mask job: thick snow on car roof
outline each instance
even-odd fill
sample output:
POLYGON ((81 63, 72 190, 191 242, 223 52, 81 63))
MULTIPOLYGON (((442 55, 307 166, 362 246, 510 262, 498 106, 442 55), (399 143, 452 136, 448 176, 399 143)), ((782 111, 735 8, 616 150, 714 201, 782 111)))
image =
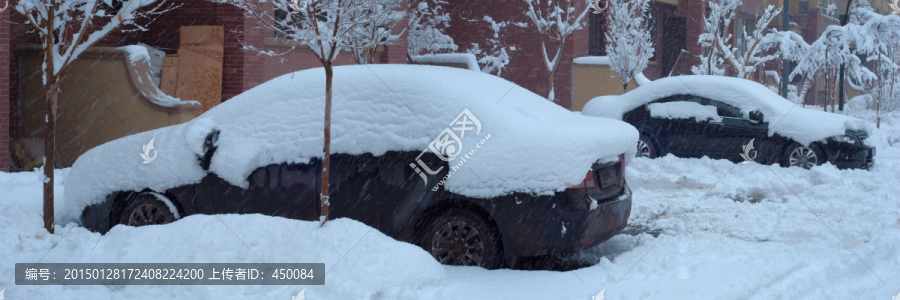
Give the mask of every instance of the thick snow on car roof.
MULTIPOLYGON (((444 183, 449 191, 472 197, 491 197, 516 192, 549 194, 581 181, 594 162, 633 151, 638 136, 635 128, 621 121, 583 116, 564 109, 529 91, 501 78, 469 70, 430 66, 402 65, 339 66, 335 68, 332 125, 332 153, 369 154, 379 155, 391 150, 422 151, 446 131, 461 113, 467 110, 482 124, 480 132, 473 130, 458 135, 462 153, 470 153, 463 166, 444 183), (489 134, 490 138, 473 151, 489 134)), ((304 163, 322 154, 325 75, 323 69, 317 68, 284 75, 234 97, 189 122, 133 135, 112 141, 88 151, 77 160, 66 183, 66 209, 58 215, 79 213, 82 207, 99 201, 113 191, 141 190, 147 187, 158 191, 198 181, 206 175, 197 162, 204 138, 213 130, 221 131, 217 148, 211 162, 210 171, 237 186, 247 186, 246 179, 254 169, 273 163, 292 162, 304 163), (141 154, 143 147, 152 139, 157 155, 153 161, 145 164, 141 154)), ((459 162, 458 158, 449 162, 452 167, 459 162)), ((431 178, 428 186, 441 179, 431 178)))
POLYGON ((792 139, 805 145, 834 136, 843 135, 848 130, 862 130, 870 134, 873 127, 869 122, 856 118, 825 112, 818 108, 808 108, 792 103, 759 83, 748 80, 730 77, 705 75, 693 75, 691 76, 678 76, 662 78, 645 84, 627 93, 617 96, 602 96, 593 99, 586 104, 582 111, 586 115, 621 119, 623 114, 649 102, 662 98, 675 95, 694 95, 723 102, 741 109, 745 117, 751 110, 758 110, 764 114, 764 121, 769 124, 769 135, 778 134, 792 139))

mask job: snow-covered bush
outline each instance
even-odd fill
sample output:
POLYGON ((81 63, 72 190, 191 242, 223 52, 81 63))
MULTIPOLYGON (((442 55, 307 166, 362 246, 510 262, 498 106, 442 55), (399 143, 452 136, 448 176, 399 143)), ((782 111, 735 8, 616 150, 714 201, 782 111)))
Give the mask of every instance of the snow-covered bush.
POLYGON ((417 0, 408 3, 412 7, 408 21, 408 56, 442 53, 455 51, 459 48, 454 42, 452 38, 444 33, 444 30, 450 26, 450 14, 444 11, 442 6, 448 3, 443 0, 417 0))
POLYGON ((649 14, 650 0, 610 0, 607 15, 606 49, 611 69, 619 75, 623 89, 627 89, 627 85, 634 77, 645 69, 649 60, 653 55, 654 49, 646 18, 653 18, 649 14))

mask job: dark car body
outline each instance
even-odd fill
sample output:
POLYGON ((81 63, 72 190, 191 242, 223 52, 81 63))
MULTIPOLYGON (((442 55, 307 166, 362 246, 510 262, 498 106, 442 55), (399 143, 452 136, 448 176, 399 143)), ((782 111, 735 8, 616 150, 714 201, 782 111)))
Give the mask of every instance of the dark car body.
MULTIPOLYGON (((518 193, 487 199, 467 197, 440 189, 435 190, 420 179, 409 164, 418 158, 419 152, 390 151, 380 155, 364 154, 360 155, 338 154, 331 155, 330 188, 330 218, 351 218, 365 223, 398 240, 415 243, 421 238, 421 231, 439 214, 452 208, 468 210, 489 221, 499 233, 505 261, 510 264, 520 257, 554 254, 572 254, 606 241, 624 228, 631 211, 631 193, 625 182, 622 160, 594 164, 589 177, 593 182, 581 188, 572 188, 550 195, 533 195, 518 193)), ((306 163, 284 163, 265 166, 254 170, 248 178, 249 188, 234 186, 210 171, 201 182, 158 191, 173 202, 182 216, 198 214, 261 214, 310 221, 319 219, 320 160, 315 158, 306 163)), ((82 224, 92 230, 103 232, 122 222, 120 217, 128 199, 143 191, 121 191, 109 195, 104 202, 86 207, 81 218, 82 224)), ((447 163, 431 155, 433 166, 444 165, 438 179, 448 173, 447 163)), ((198 163, 207 165, 211 154, 199 159, 198 163)))
MULTIPOLYGON (((785 156, 791 146, 799 144, 793 140, 778 134, 768 135, 769 124, 764 121, 758 110, 745 117, 740 109, 722 102, 692 95, 675 95, 656 100, 649 103, 664 103, 680 101, 695 102, 705 106, 714 106, 722 121, 708 119, 700 120, 693 118, 664 118, 651 116, 649 105, 642 105, 624 114, 622 120, 636 127, 642 135, 650 139, 656 150, 656 157, 671 154, 680 157, 700 157, 705 156, 716 159, 725 159, 735 162, 743 162, 748 160, 742 154, 761 164, 785 164, 785 156), (753 153, 744 149, 752 139, 753 153)), ((829 162, 839 168, 853 168, 870 169, 874 163, 875 148, 867 145, 863 141, 868 137, 864 131, 847 131, 844 136, 814 142, 811 146, 823 152, 824 160, 817 163, 829 162)))

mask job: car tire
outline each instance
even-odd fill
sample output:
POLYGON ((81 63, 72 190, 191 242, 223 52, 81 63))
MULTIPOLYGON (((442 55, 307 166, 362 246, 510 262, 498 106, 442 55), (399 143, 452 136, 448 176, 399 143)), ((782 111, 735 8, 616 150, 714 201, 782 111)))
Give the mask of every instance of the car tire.
POLYGON ((640 157, 655 158, 658 156, 657 148, 655 144, 651 138, 648 135, 641 133, 637 145, 636 157, 640 157))
POLYGON ((816 145, 812 144, 807 147, 795 142, 790 145, 785 152, 782 164, 786 167, 800 167, 806 169, 810 169, 811 167, 820 165, 824 163, 826 158, 823 151, 816 145))
POLYGON ((431 254, 435 259, 443 264, 470 266, 478 266, 488 269, 495 269, 502 266, 502 253, 499 232, 492 225, 479 215, 463 209, 452 209, 432 220, 421 238, 420 246, 431 254))
POLYGON ((173 222, 178 219, 177 212, 173 212, 169 205, 171 202, 162 195, 155 193, 141 193, 131 200, 123 211, 120 218, 120 223, 125 225, 132 226, 157 225, 165 224, 173 222), (169 201, 168 205, 165 201, 169 201))

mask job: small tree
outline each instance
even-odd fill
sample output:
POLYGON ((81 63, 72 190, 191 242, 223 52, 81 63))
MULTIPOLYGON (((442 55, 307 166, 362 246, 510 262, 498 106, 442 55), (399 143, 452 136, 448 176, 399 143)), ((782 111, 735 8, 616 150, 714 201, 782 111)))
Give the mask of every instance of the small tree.
POLYGON ((92 0, 20 0, 14 7, 15 11, 24 16, 27 24, 31 24, 42 46, 42 72, 43 86, 46 96, 46 113, 44 134, 45 142, 44 160, 43 201, 44 224, 48 232, 53 233, 54 205, 55 129, 59 96, 61 92, 60 83, 64 77, 68 68, 83 52, 115 30, 127 26, 135 27, 130 30, 146 30, 137 24, 136 20, 149 17, 148 22, 155 16, 168 11, 171 7, 163 8, 165 1, 147 0, 128 0, 122 1, 113 6, 110 1, 92 0))
MULTIPOLYGON (((323 137, 324 137, 320 192, 320 219, 323 225, 327 222, 329 215, 329 179, 330 169, 331 123, 333 71, 333 63, 340 51, 354 47, 354 41, 365 40, 358 34, 367 32, 359 29, 373 22, 373 8, 379 5, 380 0, 315 0, 299 5, 289 0, 214 0, 218 2, 229 3, 241 9, 248 15, 260 22, 265 27, 274 31, 283 38, 291 40, 308 47, 319 60, 323 67, 326 79, 325 86, 325 100, 323 137), (291 13, 276 16, 272 10, 266 9, 267 5, 273 5, 275 9, 291 13)), ((267 55, 271 52, 262 51, 267 55)))
POLYGON ((588 3, 585 3, 585 8, 579 12, 576 8, 572 6, 573 1, 565 1, 565 7, 560 6, 555 0, 524 0, 528 6, 528 10, 524 13, 532 23, 536 27, 540 37, 542 54, 545 65, 548 71, 548 82, 550 90, 548 94, 548 99, 555 102, 555 95, 554 76, 567 38, 575 31, 583 28, 583 20, 588 11, 588 3), (556 42, 556 51, 549 51, 550 47, 548 39, 556 42), (555 54, 550 55, 551 52, 555 54))
POLYGON ((610 68, 619 75, 624 90, 626 90, 628 83, 645 69, 649 60, 653 55, 654 49, 645 16, 649 17, 650 0, 610 0, 607 14, 606 51, 609 58, 610 68))
POLYGON ((898 98, 896 86, 900 75, 900 27, 900 17, 893 15, 883 16, 875 12, 865 1, 861 1, 856 8, 852 10, 850 26, 858 25, 858 30, 849 30, 861 36, 856 39, 857 51, 866 55, 866 59, 873 68, 875 75, 866 82, 866 92, 870 100, 867 106, 876 111, 876 126, 880 127, 881 115, 884 110, 892 110, 897 108, 898 98))
POLYGON ((691 68, 692 73, 700 75, 725 75, 725 69, 719 66, 724 63, 723 54, 720 52, 722 48, 731 48, 729 47, 719 47, 719 44, 728 44, 731 40, 730 27, 736 13, 736 8, 741 5, 741 0, 714 0, 707 3, 709 11, 704 20, 703 34, 702 32, 698 39, 698 43, 704 47, 706 53, 700 55, 701 64, 691 68))
POLYGON ((410 1, 410 5, 416 3, 413 9, 411 9, 408 21, 408 56, 410 60, 412 56, 445 52, 456 51, 458 47, 452 38, 444 33, 444 30, 450 26, 450 18, 449 13, 444 12, 442 6, 448 3, 442 0, 419 0, 418 2, 410 1))
POLYGON ((394 35, 395 29, 401 22, 405 16, 405 12, 400 11, 401 6, 400 1, 394 0, 371 0, 373 6, 367 10, 358 10, 354 13, 366 15, 360 16, 350 16, 353 18, 363 17, 370 21, 366 24, 362 24, 354 29, 354 34, 351 35, 351 40, 349 49, 358 63, 363 64, 369 64, 374 63, 377 47, 390 45, 402 36, 406 29, 394 35))

